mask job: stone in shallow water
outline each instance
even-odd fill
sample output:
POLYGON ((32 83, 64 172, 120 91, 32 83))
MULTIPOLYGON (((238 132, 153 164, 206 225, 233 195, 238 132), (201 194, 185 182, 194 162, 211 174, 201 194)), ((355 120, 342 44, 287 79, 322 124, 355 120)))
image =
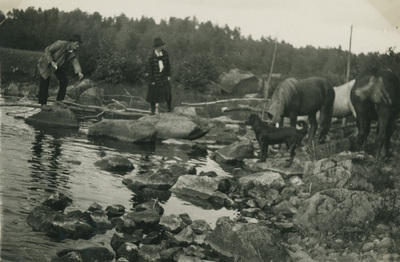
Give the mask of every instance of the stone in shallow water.
POLYGON ((79 128, 79 124, 73 112, 69 108, 60 106, 59 105, 49 106, 49 110, 42 110, 36 114, 33 115, 25 119, 25 122, 32 125, 52 127, 79 128))

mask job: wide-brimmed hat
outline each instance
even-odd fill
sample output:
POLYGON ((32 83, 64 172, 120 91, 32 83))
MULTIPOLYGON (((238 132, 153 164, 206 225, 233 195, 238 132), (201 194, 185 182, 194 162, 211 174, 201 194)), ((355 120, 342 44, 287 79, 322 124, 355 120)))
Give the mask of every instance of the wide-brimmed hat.
POLYGON ((74 42, 76 42, 83 43, 81 39, 81 36, 78 34, 73 34, 69 40, 69 41, 74 42))
POLYGON ((157 47, 165 45, 165 44, 160 37, 158 37, 154 39, 154 42, 153 47, 157 47))

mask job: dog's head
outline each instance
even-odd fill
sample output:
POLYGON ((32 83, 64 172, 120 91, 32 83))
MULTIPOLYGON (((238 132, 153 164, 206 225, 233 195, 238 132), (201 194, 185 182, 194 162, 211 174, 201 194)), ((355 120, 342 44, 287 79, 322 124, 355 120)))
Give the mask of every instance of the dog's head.
POLYGON ((245 121, 245 124, 248 125, 253 125, 261 120, 259 116, 255 114, 251 114, 248 119, 249 120, 245 121))

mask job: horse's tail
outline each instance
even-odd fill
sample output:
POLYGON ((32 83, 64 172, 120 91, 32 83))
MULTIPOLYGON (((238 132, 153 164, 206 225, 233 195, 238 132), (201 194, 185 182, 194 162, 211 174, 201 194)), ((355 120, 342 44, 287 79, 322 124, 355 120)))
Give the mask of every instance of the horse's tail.
POLYGON ((301 126, 301 129, 300 130, 304 137, 308 132, 308 125, 307 121, 303 120, 299 120, 298 122, 297 120, 297 124, 301 126))

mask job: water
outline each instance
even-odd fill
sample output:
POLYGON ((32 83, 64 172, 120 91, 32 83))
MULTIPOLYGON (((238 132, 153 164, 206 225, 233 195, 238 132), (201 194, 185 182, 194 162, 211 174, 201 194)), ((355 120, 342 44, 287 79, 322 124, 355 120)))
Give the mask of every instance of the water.
MULTIPOLYGON (((110 230, 105 234, 96 236, 89 240, 64 240, 58 243, 39 232, 34 232, 26 221, 28 215, 30 211, 53 192, 61 192, 73 199, 72 206, 68 207, 66 211, 77 210, 86 211, 91 204, 96 202, 105 208, 110 205, 117 204, 124 205, 127 210, 131 209, 134 203, 140 201, 140 197, 122 184, 123 175, 100 170, 94 164, 104 153, 108 156, 119 155, 125 156, 134 164, 140 162, 143 155, 149 156, 151 162, 164 163, 180 162, 195 165, 198 171, 215 171, 220 174, 225 172, 219 165, 209 158, 209 154, 197 154, 176 146, 159 144, 151 145, 137 145, 100 140, 92 141, 86 136, 89 123, 82 123, 79 130, 71 131, 58 129, 40 130, 26 124, 23 119, 19 119, 5 113, 20 110, 30 110, 26 108, 8 107, 0 107, 1 111, 0 167, 1 261, 49 261, 56 256, 56 253, 66 248, 81 248, 93 246, 104 246, 112 250, 109 243, 114 230, 110 230)), ((236 212, 224 208, 216 209, 208 205, 200 205, 167 193, 162 200, 166 215, 173 214, 188 213, 192 219, 205 219, 213 228, 218 217, 225 216, 236 217, 236 212)), ((160 196, 149 196, 156 198, 160 196)))

